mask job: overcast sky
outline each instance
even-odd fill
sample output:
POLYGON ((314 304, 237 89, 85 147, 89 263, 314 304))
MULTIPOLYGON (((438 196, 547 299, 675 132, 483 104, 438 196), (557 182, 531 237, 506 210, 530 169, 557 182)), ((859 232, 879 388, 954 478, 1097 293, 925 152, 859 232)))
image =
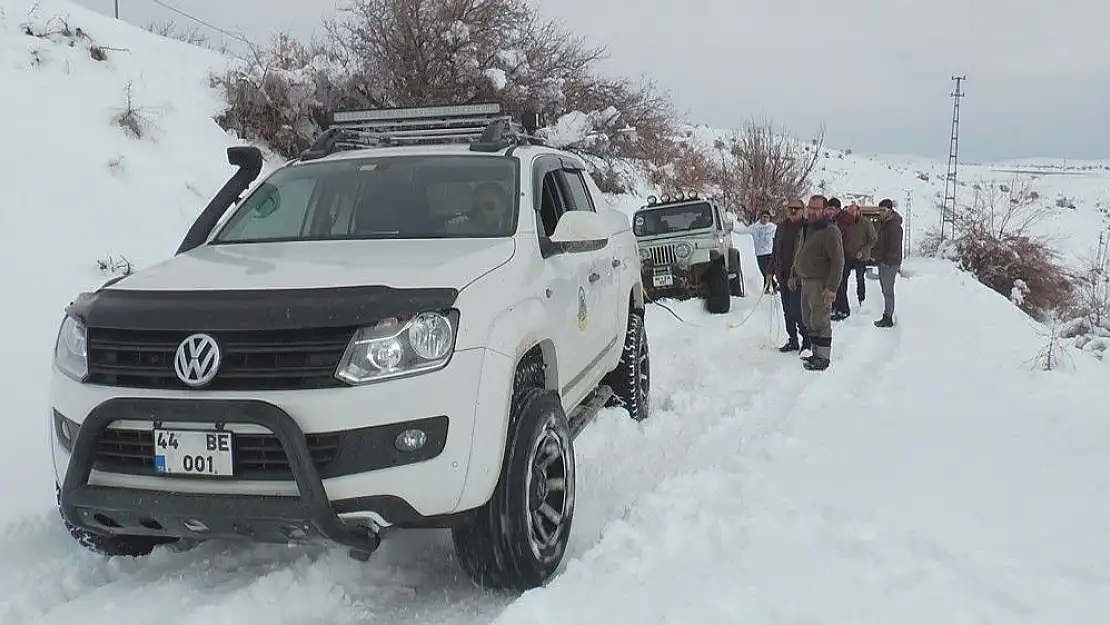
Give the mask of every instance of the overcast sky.
MULTIPOLYGON (((796 0, 785 2, 743 2, 732 0, 534 0, 545 16, 557 18, 593 43, 607 46, 610 57, 601 68, 609 74, 652 78, 694 122, 734 128, 753 115, 771 119, 797 136, 809 137, 823 122, 828 145, 866 152, 913 154, 945 158, 948 153, 954 74, 967 74, 961 111, 960 155, 963 162, 1031 157, 1110 158, 1110 3, 1088 0, 796 0)), ((222 28, 243 32, 252 40, 264 40, 281 29, 309 38, 323 14, 333 11, 337 0, 160 0, 222 28)), ((185 27, 190 22, 150 0, 119 0, 121 17, 138 25, 175 20, 185 27)), ((114 0, 73 0, 92 9, 111 14, 114 0)))

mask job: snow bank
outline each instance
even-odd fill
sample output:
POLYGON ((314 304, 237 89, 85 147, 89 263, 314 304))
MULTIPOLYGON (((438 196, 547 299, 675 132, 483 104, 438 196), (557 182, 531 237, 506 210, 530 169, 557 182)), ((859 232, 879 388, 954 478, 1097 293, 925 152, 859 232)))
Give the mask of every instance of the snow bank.
POLYGON ((207 82, 210 69, 224 67, 227 60, 215 53, 161 37, 59 0, 7 0, 0 12, 0 85, 0 131, 11 157, 3 160, 4 185, 0 185, 0 263, 9 273, 1 339, 7 350, 0 367, 4 395, 15 399, 7 404, 9 426, 0 442, 0 458, 22 460, 0 472, 0 491, 6 495, 0 521, 49 506, 54 498, 45 418, 47 377, 53 343, 64 307, 78 291, 99 285, 110 276, 97 265, 123 264, 121 257, 140 267, 172 253, 192 220, 233 171, 226 161, 225 148, 236 143, 212 120, 222 106, 207 82), (143 138, 132 137, 113 119, 125 109, 129 83, 143 138), (105 60, 94 60, 93 47, 100 48, 105 60))

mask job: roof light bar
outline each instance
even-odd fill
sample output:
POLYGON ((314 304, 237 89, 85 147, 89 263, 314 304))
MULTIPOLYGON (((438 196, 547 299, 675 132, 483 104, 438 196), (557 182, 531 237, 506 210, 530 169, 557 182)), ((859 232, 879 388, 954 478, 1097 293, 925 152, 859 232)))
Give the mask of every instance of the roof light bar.
POLYGON ((502 110, 500 102, 459 105, 448 105, 421 107, 412 107, 388 109, 374 109, 334 111, 333 120, 335 124, 347 124, 371 121, 385 121, 409 119, 455 117, 472 115, 476 116, 501 114, 502 110))

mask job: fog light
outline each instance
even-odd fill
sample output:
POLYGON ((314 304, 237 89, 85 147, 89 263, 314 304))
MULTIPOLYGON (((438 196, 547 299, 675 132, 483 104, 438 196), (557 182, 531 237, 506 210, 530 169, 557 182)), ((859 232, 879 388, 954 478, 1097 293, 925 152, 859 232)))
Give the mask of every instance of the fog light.
POLYGON ((424 431, 417 429, 409 429, 400 433, 395 440, 395 446, 398 450, 406 452, 412 452, 418 450, 424 446, 428 437, 424 431))
POLYGON ((60 421, 60 433, 63 440, 62 442, 68 447, 72 445, 74 438, 73 427, 68 419, 62 418, 60 421))
POLYGON ((199 533, 208 531, 208 526, 199 520, 193 519, 188 519, 183 522, 184 527, 191 532, 195 532, 199 533))

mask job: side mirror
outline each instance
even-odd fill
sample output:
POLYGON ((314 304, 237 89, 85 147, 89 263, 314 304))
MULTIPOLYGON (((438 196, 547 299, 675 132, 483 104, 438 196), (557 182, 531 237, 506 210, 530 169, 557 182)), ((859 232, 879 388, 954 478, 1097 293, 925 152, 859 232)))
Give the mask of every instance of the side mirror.
POLYGON ((605 246, 610 235, 606 226, 607 222, 606 218, 599 214, 591 211, 568 211, 561 216, 549 241, 560 252, 566 253, 597 250, 605 246))
POLYGON ((723 215, 723 225, 725 229, 731 232, 734 231, 735 227, 736 217, 734 213, 730 212, 724 212, 723 215))

